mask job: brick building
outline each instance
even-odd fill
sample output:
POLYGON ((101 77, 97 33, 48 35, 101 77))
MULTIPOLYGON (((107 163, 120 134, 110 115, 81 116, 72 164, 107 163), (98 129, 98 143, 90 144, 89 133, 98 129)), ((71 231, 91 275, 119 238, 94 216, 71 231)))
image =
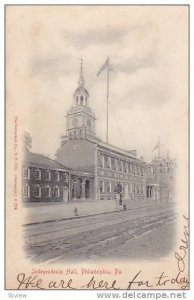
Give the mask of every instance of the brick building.
POLYGON ((26 203, 27 201, 38 202, 48 202, 52 201, 57 202, 68 202, 70 196, 69 194, 70 174, 70 170, 59 164, 53 160, 39 154, 33 153, 26 151, 24 159, 22 172, 23 182, 23 189, 22 193, 23 195, 23 199, 26 203))
POLYGON ((43 155, 26 151, 22 166, 22 177, 23 185, 22 196, 24 202, 68 202, 78 198, 78 192, 79 194, 79 198, 85 199, 89 198, 89 180, 92 182, 93 175, 84 171, 80 172, 72 170, 43 155), (73 188, 76 184, 77 189, 73 188))
POLYGON ((96 118, 89 105, 89 93, 85 87, 81 62, 81 70, 78 85, 73 95, 73 104, 66 116, 66 133, 61 140, 61 145, 56 154, 56 161, 42 155, 33 153, 27 151, 23 164, 23 197, 25 201, 47 202, 49 201, 60 202, 83 201, 88 199, 93 200, 108 200, 115 199, 117 187, 120 186, 121 190, 122 199, 134 200, 149 199, 168 199, 174 195, 174 173, 175 165, 173 161, 168 158, 163 158, 159 157, 147 164, 143 161, 143 157, 138 158, 135 150, 127 151, 104 142, 96 136, 95 127, 96 118))
MULTIPOLYGON (((136 151, 126 151, 102 141, 96 136, 95 127, 95 115, 89 106, 89 94, 85 86, 81 63, 81 70, 78 85, 73 95, 73 104, 71 108, 67 113, 66 118, 66 126, 67 130, 66 135, 62 137, 61 146, 58 150, 56 155, 56 159, 58 163, 65 165, 74 170, 81 171, 85 170, 87 172, 93 174, 93 178, 88 178, 87 181, 88 190, 87 190, 89 198, 100 200, 113 199, 115 189, 118 184, 121 184, 124 198, 136 198, 140 199, 146 197, 146 190, 145 171, 146 165, 142 158, 136 158, 136 151)), ((79 190, 80 182, 78 181, 73 188, 73 194, 75 194, 77 198, 80 198, 80 194, 79 190)))
POLYGON ((174 198, 174 193, 175 193, 174 189, 175 185, 175 178, 176 162, 168 157, 164 158, 166 157, 157 157, 150 162, 152 163, 147 164, 146 171, 146 194, 147 198, 153 199, 157 201, 162 201, 164 200, 168 201, 174 198))

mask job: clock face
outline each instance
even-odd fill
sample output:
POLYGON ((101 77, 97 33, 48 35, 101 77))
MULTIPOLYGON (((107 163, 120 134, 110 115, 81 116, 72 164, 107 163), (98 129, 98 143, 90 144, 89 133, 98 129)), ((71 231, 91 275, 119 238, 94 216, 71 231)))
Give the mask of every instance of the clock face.
POLYGON ((72 123, 74 127, 78 125, 78 121, 75 117, 75 119, 73 119, 72 123))
POLYGON ((88 118, 87 123, 87 125, 90 129, 91 127, 91 122, 88 118))

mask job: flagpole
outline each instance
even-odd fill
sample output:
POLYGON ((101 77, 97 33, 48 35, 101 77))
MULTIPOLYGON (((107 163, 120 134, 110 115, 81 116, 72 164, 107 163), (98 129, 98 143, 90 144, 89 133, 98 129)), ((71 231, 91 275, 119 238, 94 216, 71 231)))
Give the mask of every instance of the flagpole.
POLYGON ((109 119, 108 121, 109 115, 109 108, 108 110, 109 102, 109 58, 108 56, 108 61, 107 76, 107 124, 106 139, 107 144, 108 142, 108 123, 109 119))

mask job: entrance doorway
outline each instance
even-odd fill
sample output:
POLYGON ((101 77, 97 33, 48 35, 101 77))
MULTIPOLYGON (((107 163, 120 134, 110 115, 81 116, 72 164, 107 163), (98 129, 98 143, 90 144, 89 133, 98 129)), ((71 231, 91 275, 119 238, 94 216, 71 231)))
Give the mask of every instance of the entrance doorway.
POLYGON ((90 182, 91 181, 87 180, 85 182, 85 197, 87 200, 90 196, 90 182))

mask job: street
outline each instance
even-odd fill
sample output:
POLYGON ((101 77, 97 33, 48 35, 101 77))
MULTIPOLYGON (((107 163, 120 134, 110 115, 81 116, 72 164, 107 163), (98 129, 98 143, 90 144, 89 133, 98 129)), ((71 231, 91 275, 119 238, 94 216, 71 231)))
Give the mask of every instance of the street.
POLYGON ((47 222, 39 224, 27 225, 23 227, 24 231, 25 250, 27 257, 35 262, 48 262, 48 263, 68 261, 82 261, 94 259, 110 259, 114 258, 127 259, 141 259, 158 258, 166 255, 171 251, 173 244, 174 231, 176 215, 172 206, 156 205, 152 207, 144 207, 126 211, 114 212, 92 216, 52 222, 47 222))

